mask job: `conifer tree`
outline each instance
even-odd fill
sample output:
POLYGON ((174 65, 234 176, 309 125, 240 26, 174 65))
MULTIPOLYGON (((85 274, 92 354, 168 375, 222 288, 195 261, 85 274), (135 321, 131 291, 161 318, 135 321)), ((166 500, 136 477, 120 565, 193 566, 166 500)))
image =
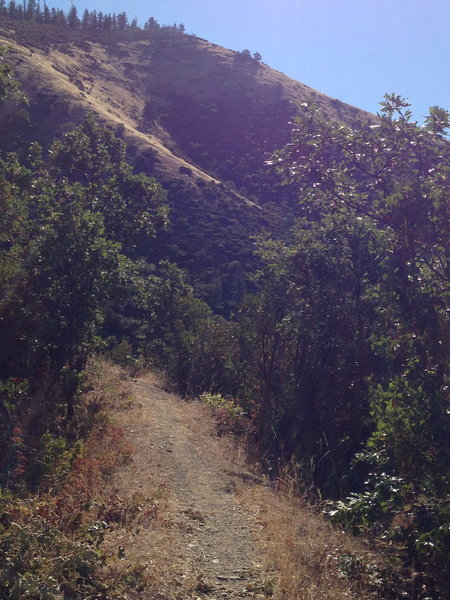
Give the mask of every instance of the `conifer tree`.
POLYGON ((44 4, 44 7, 42 19, 44 23, 50 23, 51 21, 51 14, 47 4, 44 4))
POLYGON ((68 14, 67 19, 67 23, 70 29, 75 29, 79 27, 80 25, 80 21, 77 15, 77 10, 75 6, 72 6, 68 14))
POLYGON ((98 29, 98 25, 97 12, 96 10, 93 10, 91 14, 90 23, 90 28, 94 30, 98 29))
POLYGON ((27 20, 33 20, 36 18, 37 14, 37 4, 36 0, 28 0, 28 4, 24 3, 24 6, 25 16, 27 20))
POLYGON ((117 17, 117 26, 118 30, 123 31, 126 29, 128 25, 128 21, 127 16, 125 12, 121 12, 117 17))
POLYGON ((147 21, 144 26, 144 29, 151 31, 154 31, 160 28, 160 27, 155 18, 154 17, 150 17, 147 21))
POLYGON ((90 14, 87 8, 83 12, 81 23, 82 30, 83 29, 89 29, 90 23, 90 14))
POLYGON ((8 5, 8 16, 11 18, 17 18, 18 14, 17 8, 15 0, 10 0, 9 4, 8 5))

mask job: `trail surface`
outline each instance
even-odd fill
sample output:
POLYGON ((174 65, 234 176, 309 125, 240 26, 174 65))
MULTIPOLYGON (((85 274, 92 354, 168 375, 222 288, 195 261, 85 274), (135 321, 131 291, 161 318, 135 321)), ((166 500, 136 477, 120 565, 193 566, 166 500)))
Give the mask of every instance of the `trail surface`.
POLYGON ((216 437, 208 410, 198 404, 187 403, 161 389, 156 379, 145 377, 132 382, 137 403, 120 418, 135 447, 134 461, 121 474, 118 481, 118 492, 131 494, 135 491, 145 494, 155 486, 155 477, 167 490, 166 528, 172 539, 160 540, 144 527, 128 541, 127 552, 132 548, 136 558, 143 559, 161 570, 168 569, 164 576, 167 587, 163 598, 207 598, 211 600, 230 598, 266 598, 264 578, 260 565, 264 550, 261 527, 251 509, 239 501, 239 486, 259 483, 240 459, 240 453, 229 439, 216 437), (161 548, 159 560, 155 557, 157 543, 166 548, 161 548), (189 596, 183 596, 182 589, 190 590, 189 596), (180 596, 175 593, 178 584, 180 596))

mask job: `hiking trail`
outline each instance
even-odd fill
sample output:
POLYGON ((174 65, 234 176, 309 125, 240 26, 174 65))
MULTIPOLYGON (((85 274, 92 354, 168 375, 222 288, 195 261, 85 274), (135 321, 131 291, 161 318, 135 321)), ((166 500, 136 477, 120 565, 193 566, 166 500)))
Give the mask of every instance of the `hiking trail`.
POLYGON ((143 526, 129 539, 123 542, 127 555, 161 570, 170 567, 165 575, 160 574, 164 580, 166 589, 163 598, 172 598, 221 600, 233 598, 266 598, 266 581, 261 562, 264 555, 264 535, 256 515, 249 506, 239 500, 238 490, 243 486, 264 484, 249 469, 232 438, 218 438, 208 409, 198 403, 186 402, 163 390, 156 377, 149 375, 132 381, 135 402, 131 408, 119 414, 119 422, 134 445, 135 454, 132 462, 120 472, 115 483, 119 494, 146 494, 155 489, 155 476, 164 489, 167 500, 165 521, 169 545, 165 541, 167 555, 156 558, 158 539, 151 527, 143 526), (191 590, 190 596, 177 595, 177 587, 191 590))

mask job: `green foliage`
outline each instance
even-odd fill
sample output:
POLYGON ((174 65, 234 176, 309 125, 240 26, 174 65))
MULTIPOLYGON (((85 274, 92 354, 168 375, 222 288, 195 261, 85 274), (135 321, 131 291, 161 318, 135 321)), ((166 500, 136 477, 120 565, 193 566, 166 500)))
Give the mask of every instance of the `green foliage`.
POLYGON ((242 407, 236 399, 226 398, 220 394, 213 394, 205 392, 199 396, 199 399, 211 408, 217 422, 216 426, 217 430, 220 435, 231 433, 237 435, 250 431, 250 423, 246 418, 246 414, 242 407))
MULTIPOLYGON (((17 43, 44 51, 54 48, 70 53, 87 52, 93 42, 101 42, 113 61, 127 51, 122 43, 129 39, 133 41, 147 40, 141 50, 153 61, 152 76, 148 81, 148 97, 143 100, 151 106, 150 114, 144 107, 143 124, 150 127, 155 118, 168 131, 176 144, 189 159, 209 172, 216 172, 221 179, 227 181, 227 186, 195 179, 195 173, 163 183, 169 188, 172 226, 153 243, 143 242, 149 262, 166 258, 188 271, 196 293, 210 305, 213 310, 228 318, 237 308, 240 299, 227 295, 230 264, 239 260, 246 289, 252 289, 248 276, 255 264, 247 232, 256 233, 266 229, 276 230, 278 235, 285 235, 291 216, 286 216, 287 208, 279 205, 288 201, 293 209, 294 197, 263 164, 266 153, 287 141, 289 136, 289 122, 296 110, 293 103, 283 98, 281 83, 276 84, 259 98, 254 97, 252 83, 246 82, 244 88, 241 75, 214 60, 206 62, 197 38, 177 34, 159 26, 149 31, 115 33, 97 28, 93 33, 88 22, 86 29, 62 29, 46 23, 15 20, 10 26, 15 30, 17 43), (214 98, 204 97, 199 88, 204 85, 203 76, 213 75, 219 86, 214 98), (190 91, 189 96, 166 94, 167 78, 173 74, 179 81, 181 89, 190 91), (250 208, 239 194, 266 208, 250 208), (182 54, 188 60, 181 71, 178 58, 182 54), (206 73, 201 75, 203 66, 196 67, 198 61, 205 64, 206 73), (196 84, 186 82, 192 74, 196 84), (230 192, 229 184, 237 191, 230 192)), ((46 149, 54 135, 67 130, 81 117, 74 105, 62 104, 59 97, 44 90, 45 100, 32 100, 26 124, 25 117, 10 126, 2 120, 7 130, 0 142, 2 149, 23 152, 25 143, 37 137, 46 149), (12 136, 20 128, 20 140, 12 136)), ((151 152, 130 148, 137 170, 152 174, 159 165, 151 152)), ((257 62, 251 58, 249 64, 257 69, 257 62)), ((140 254, 142 238, 137 243, 140 254)), ((137 66, 133 58, 128 64, 137 66)))
POLYGON ((92 116, 88 116, 84 123, 72 132, 67 133, 62 140, 55 142, 50 150, 52 165, 58 175, 68 177, 71 182, 82 185, 83 205, 86 210, 99 212, 102 216, 106 232, 109 239, 119 242, 123 251, 130 254, 140 236, 154 236, 157 227, 162 227, 166 224, 167 208, 163 205, 164 195, 162 190, 155 180, 142 174, 135 175, 126 159, 126 148, 123 142, 116 137, 111 129, 98 124, 92 116))
MULTIPOLYGON (((71 187, 65 182, 52 179, 47 172, 34 173, 18 164, 12 156, 0 166, 14 194, 14 199, 19 199, 29 216, 20 232, 14 237, 9 234, 9 251, 5 261, 12 258, 17 265, 3 287, 2 316, 10 335, 7 345, 2 344, 0 356, 3 372, 16 376, 31 378, 37 369, 50 367, 53 373, 62 373, 63 368, 80 370, 91 345, 99 317, 99 305, 113 279, 119 263, 117 246, 106 238, 101 215, 82 209, 82 190, 78 186, 71 187)), ((8 202, 10 196, 4 194, 3 198, 8 202)))
POLYGON ((30 146, 27 164, 22 164, 14 153, 0 161, 0 204, 3 209, 0 218, 0 314, 4 335, 0 341, 0 379, 2 383, 2 422, 6 425, 1 447, 8 448, 4 474, 8 481, 19 464, 13 457, 14 444, 9 441, 18 423, 21 436, 28 437, 27 428, 31 426, 26 415, 34 414, 36 404, 40 405, 40 415, 33 424, 32 440, 37 440, 47 431, 59 437, 63 423, 70 428, 75 416, 75 403, 81 375, 88 357, 95 348, 107 303, 117 301, 125 271, 130 263, 125 254, 136 255, 138 240, 154 234, 156 228, 165 223, 164 193, 155 181, 143 175, 135 175, 125 160, 125 148, 109 129, 101 126, 90 117, 80 127, 52 145, 46 157, 37 143, 30 146), (27 382, 29 394, 23 393, 12 414, 9 388, 14 381, 27 382))
MULTIPOLYGON (((198 354, 202 347, 202 335, 212 321, 211 311, 206 304, 194 296, 192 288, 187 282, 185 274, 173 264, 163 262, 159 265, 158 274, 148 279, 143 309, 144 326, 143 330, 144 342, 144 357, 155 360, 159 367, 164 368, 176 383, 181 394, 194 394, 198 389, 199 381, 208 369, 208 364, 212 359, 207 357, 207 350, 200 354, 206 361, 203 365, 198 354)), ((207 373, 208 381, 213 374, 207 373)), ((206 388, 200 387, 200 391, 206 388)))
POLYGON ((46 490, 52 487, 53 485, 60 486, 64 483, 76 459, 82 451, 83 445, 80 440, 70 446, 68 441, 65 437, 53 435, 49 432, 45 432, 41 438, 32 465, 27 474, 27 484, 30 489, 34 490, 38 489, 42 490, 46 490))
POLYGON ((1 562, 0 591, 5 598, 17 599, 26 598, 44 600, 59 600, 65 594, 80 596, 102 590, 103 586, 96 585, 95 576, 104 561, 100 552, 87 540, 74 540, 66 536, 56 529, 49 527, 45 520, 36 516, 24 523, 11 523, 8 528, 4 528, 0 535, 1 562))
POLYGON ((126 340, 121 340, 118 344, 114 346, 109 353, 110 358, 116 363, 124 367, 131 367, 136 365, 137 359, 133 355, 133 349, 130 343, 126 340))
POLYGON ((21 396, 25 395, 28 389, 28 382, 25 380, 19 380, 15 378, 10 378, 5 381, 0 381, 0 397, 1 407, 4 412, 11 416, 13 416, 17 410, 20 403, 21 396))
POLYGON ((200 395, 200 400, 209 406, 214 407, 218 407, 222 408, 227 411, 231 418, 235 418, 245 416, 245 413, 242 408, 233 399, 229 399, 225 398, 220 394, 212 394, 205 392, 200 395))
MULTIPOLYGON (((132 527, 141 519, 149 520, 155 517, 158 507, 156 499, 136 494, 129 499, 120 497, 105 485, 116 468, 130 459, 130 448, 124 441, 122 432, 116 427, 107 423, 99 410, 119 395, 117 374, 110 380, 90 364, 89 375, 86 379, 83 401, 85 411, 96 410, 95 422, 85 432, 87 437, 74 443, 68 437, 47 432, 42 435, 34 452, 32 468, 28 469, 27 478, 16 492, 0 486, 0 597, 35 600, 73 598, 74 600, 106 596, 112 600, 122 600, 138 586, 141 592, 146 592, 145 565, 132 565, 124 572, 115 568, 115 561, 109 549, 103 543, 107 533, 118 527, 132 527), (113 391, 108 388, 115 383, 113 391)), ((14 390, 9 386, 10 397, 14 390)))
MULTIPOLYGON (((0 472, 4 486, 28 485, 44 490, 53 478, 63 482, 74 463, 80 466, 80 479, 88 489, 93 464, 68 440, 77 436, 77 395, 87 358, 98 346, 100 332, 107 340, 101 343, 121 365, 151 364, 165 370, 184 396, 201 396, 213 409, 221 432, 249 431, 247 415, 254 422, 265 457, 274 464, 298 463, 304 486, 336 501, 329 510, 331 517, 355 531, 376 535, 400 557, 411 580, 411 599, 446 598, 449 574, 449 402, 450 198, 449 113, 433 106, 422 128, 412 121, 408 103, 397 94, 386 95, 379 117, 354 129, 329 121, 315 106, 304 106, 294 125, 291 142, 272 157, 285 186, 273 186, 275 175, 259 168, 269 138, 285 145, 292 108, 277 87, 269 99, 271 122, 260 118, 268 107, 251 98, 250 87, 242 93, 240 77, 238 89, 224 89, 224 101, 174 95, 164 103, 158 95, 158 79, 149 82, 151 96, 142 119, 150 127, 157 117, 179 146, 201 166, 228 181, 227 188, 201 181, 194 193, 189 185, 194 172, 179 173, 190 182, 168 184, 174 224, 149 241, 166 221, 165 195, 154 179, 135 174, 127 162, 124 144, 91 117, 44 152, 34 143, 23 161, 14 153, 0 159, 0 317, 4 334, 0 340, 0 472), (259 238, 256 258, 249 255, 248 234, 279 228, 284 241, 259 238), (263 208, 252 212, 229 197, 254 195, 263 208), (286 242, 285 230, 295 215, 300 217, 286 242), (246 273, 258 263, 260 268, 253 282, 246 273), (215 316, 197 293, 217 311, 234 321, 215 316), (167 257, 187 268, 192 278, 171 261, 167 257), (278 198, 281 208, 277 213, 272 204, 278 198), (249 289, 257 293, 241 302, 249 289)), ((92 577, 104 560, 98 550, 104 522, 122 518, 124 511, 118 504, 104 509, 103 518, 69 548, 66 531, 38 516, 13 522, 10 496, 2 491, 0 545, 6 560, 0 579, 4 597, 61 597, 55 581, 66 581, 65 595, 101 594, 92 577), (49 568, 46 556, 56 563, 57 579, 49 568)), ((181 48, 187 53, 193 42, 149 19, 142 35, 151 36, 155 69, 162 72, 181 48)), ((126 15, 120 19, 87 11, 80 23, 74 9, 68 17, 56 10, 49 19, 73 29, 127 29, 126 15)), ((18 95, 18 90, 0 53, 0 100, 18 95)), ((261 56, 238 52, 233 70, 256 74, 261 56)), ((11 17, 24 20, 38 18, 40 9, 31 2, 11 17)), ((107 470, 113 462, 110 445, 102 454, 107 470)), ((204 87, 203 74, 194 73, 190 85, 204 87)), ((154 157, 135 157, 150 169, 154 157)), ((348 563, 342 571, 359 570, 359 564, 348 563)), ((404 585, 388 594, 404 597, 404 585)), ((65 521, 75 528, 78 511, 65 521)), ((30 114, 15 115, 25 123, 30 114)))
POLYGON ((304 466, 303 475, 306 484, 319 487, 331 495, 339 494, 351 485, 348 470, 350 457, 359 449, 367 433, 365 422, 369 415, 366 378, 370 373, 372 358, 366 329, 376 318, 374 303, 366 292, 378 275, 375 257, 380 248, 377 231, 358 220, 348 222, 340 218, 329 218, 317 223, 305 220, 297 225, 291 245, 262 239, 258 248, 263 262, 258 277, 261 292, 241 309, 239 316, 244 346, 243 354, 248 362, 245 370, 252 380, 247 386, 249 395, 258 398, 256 416, 260 435, 273 457, 281 455, 287 462, 292 458, 304 466))
POLYGON ((4 59, 8 49, 0 45, 0 102, 1 102, 9 98, 13 98, 23 102, 27 102, 26 96, 22 93, 16 80, 12 78, 12 68, 4 59))
POLYGON ((189 273, 189 279, 197 295, 207 302, 214 312, 229 317, 237 308, 244 294, 251 286, 248 273, 253 270, 255 261, 251 246, 248 242, 248 232, 258 232, 263 225, 260 214, 230 200, 226 192, 213 184, 206 185, 200 190, 193 190, 191 186, 171 183, 168 187, 168 201, 170 205, 170 224, 167 231, 162 231, 143 248, 144 252, 162 259, 167 259, 175 263, 189 273))
MULTIPOLYGON (((10 0, 7 6, 5 1, 1 0, 0 5, 0 16, 21 22, 30 22, 34 24, 41 24, 54 26, 72 31, 90 31, 112 33, 122 33, 128 31, 134 32, 141 31, 137 24, 136 17, 130 23, 125 12, 117 14, 85 9, 80 20, 77 10, 73 4, 67 12, 54 7, 50 9, 45 3, 42 10, 39 3, 34 0, 26 0, 19 4, 14 0, 10 0)), ((167 26, 160 26, 154 18, 150 16, 143 29, 152 33, 177 34, 185 34, 185 28, 184 24, 167 26)))
POLYGON ((402 479, 382 472, 368 474, 371 489, 361 493, 351 493, 346 500, 333 503, 327 513, 333 521, 341 524, 349 528, 355 533, 368 533, 375 526, 380 528, 391 521, 396 512, 400 508, 399 493, 403 483, 402 479))
MULTIPOLYGON (((70 468, 57 474, 52 470, 53 488, 51 493, 29 494, 16 497, 0 488, 0 594, 2 598, 60 599, 68 597, 78 599, 107 595, 112 600, 126 597, 127 592, 139 585, 141 591, 145 591, 145 580, 142 576, 145 566, 135 565, 122 574, 109 565, 107 576, 103 570, 111 556, 103 544, 106 534, 116 527, 131 526, 139 516, 148 520, 155 516, 158 502, 136 495, 128 501, 113 494, 103 494, 94 478, 99 475, 106 476, 108 459, 104 452, 108 447, 105 437, 113 436, 109 444, 113 445, 116 465, 120 460, 121 449, 113 430, 109 429, 93 440, 88 441, 76 461, 71 461, 70 468), (86 486, 86 477, 89 473, 90 485, 86 486)), ((45 434, 42 441, 41 455, 48 467, 57 467, 63 462, 67 462, 65 441, 45 434)))
MULTIPOLYGON (((296 262, 296 272, 284 272, 284 298, 302 273, 311 279, 322 271, 327 274, 317 287, 326 297, 327 311, 313 316, 309 327, 302 326, 298 347, 305 343, 311 353, 311 324, 317 328, 328 322, 336 332, 335 357, 347 347, 359 349, 352 360, 360 375, 356 407, 366 406, 364 411, 353 411, 347 424, 339 420, 344 406, 349 406, 356 381, 348 371, 326 388, 329 400, 328 413, 345 440, 359 438, 362 449, 344 455, 346 443, 327 447, 345 461, 342 473, 354 472, 353 493, 332 508, 332 517, 358 530, 375 532, 401 550, 405 565, 416 572, 417 597, 446 598, 445 581, 448 576, 448 496, 450 453, 449 438, 449 340, 448 317, 450 294, 449 148, 445 135, 450 116, 442 109, 433 106, 423 128, 412 122, 408 102, 394 94, 385 97, 380 118, 355 130, 325 120, 316 107, 307 107, 294 126, 292 143, 273 158, 285 179, 296 184, 311 235, 295 239, 290 254, 298 253, 300 247, 310 255, 324 256, 309 274, 306 259, 296 262), (353 288, 347 288, 346 263, 335 261, 349 242, 349 232, 358 242, 358 268, 354 270, 353 288), (346 312, 345 292, 332 293, 329 265, 335 265, 336 282, 350 291, 349 299, 359 298, 358 305, 346 312), (335 232, 334 242, 322 245, 316 229, 320 228, 335 232), (343 317, 347 321, 356 316, 355 329, 342 329, 343 317), (341 393, 345 404, 337 404, 341 393), (339 405, 339 412, 333 415, 334 406, 339 405)), ((312 362, 326 384, 327 357, 319 353, 312 362)), ((317 302, 309 291, 300 293, 307 308, 317 302)), ((320 343, 324 349, 333 338, 329 329, 320 343)), ((298 320, 306 308, 295 307, 295 315, 298 320)), ((314 434, 317 441, 320 429, 328 436, 328 429, 320 427, 314 434)), ((335 376, 340 370, 335 362, 331 370, 335 376)), ((316 419, 320 412, 315 405, 312 409, 316 419)), ((301 429, 303 438, 312 429, 301 429)), ((278 332, 284 318, 279 316, 278 332)))

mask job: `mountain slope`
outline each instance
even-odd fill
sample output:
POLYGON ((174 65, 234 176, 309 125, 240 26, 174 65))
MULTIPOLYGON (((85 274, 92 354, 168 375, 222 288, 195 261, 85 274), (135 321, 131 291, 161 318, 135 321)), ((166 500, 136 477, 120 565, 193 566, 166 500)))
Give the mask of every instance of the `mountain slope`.
POLYGON ((259 133, 257 142, 260 150, 270 152, 283 142, 289 129, 287 119, 295 113, 298 104, 312 98, 332 117, 348 123, 354 123, 370 117, 367 113, 328 97, 242 54, 227 50, 196 37, 179 33, 138 31, 117 33, 61 30, 51 25, 6 20, 0 27, 0 43, 8 45, 16 75, 30 98, 32 109, 40 111, 39 133, 57 128, 67 129, 69 123, 77 123, 85 112, 90 110, 111 123, 123 127, 124 138, 134 146, 138 155, 150 149, 156 154, 155 171, 174 176, 178 174, 180 167, 189 167, 194 177, 220 183, 206 172, 208 164, 198 170, 196 164, 206 163, 197 148, 203 141, 210 138, 210 146, 204 142, 205 151, 212 151, 220 142, 230 156, 237 146, 246 147, 246 135, 253 132, 259 133), (224 137, 217 135, 224 129, 220 120, 226 109, 229 114, 227 121, 234 122, 233 132, 224 137), (205 123, 216 115, 215 131, 205 130, 205 123))
POLYGON ((296 190, 287 186, 281 186, 277 175, 267 169, 264 162, 269 154, 286 143, 290 137, 290 122, 303 102, 312 99, 331 117, 355 125, 373 117, 365 112, 328 97, 274 70, 245 54, 225 49, 193 36, 170 30, 109 32, 60 29, 56 26, 4 19, 0 24, 0 43, 10 46, 8 57, 30 101, 29 108, 6 108, 0 114, 0 127, 3 132, 0 150, 23 149, 26 143, 36 139, 45 145, 77 125, 89 110, 100 119, 111 124, 128 145, 130 160, 137 170, 156 176, 168 189, 172 228, 159 236, 155 243, 145 242, 143 251, 153 260, 168 257, 189 270, 198 290, 216 310, 228 313, 236 304, 240 297, 224 297, 224 289, 234 285, 244 291, 245 273, 253 268, 251 236, 266 230, 277 236, 285 235, 295 214, 296 190))

